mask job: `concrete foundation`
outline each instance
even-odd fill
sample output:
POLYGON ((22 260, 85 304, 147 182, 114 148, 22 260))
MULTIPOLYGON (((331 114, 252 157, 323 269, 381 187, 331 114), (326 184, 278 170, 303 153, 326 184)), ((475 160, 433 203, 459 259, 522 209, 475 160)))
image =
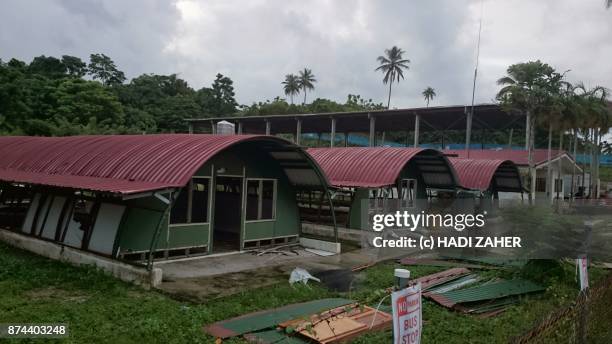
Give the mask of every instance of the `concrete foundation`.
MULTIPOLYGON (((325 237, 334 238, 334 230, 332 226, 329 226, 311 223, 302 222, 302 233, 325 237)), ((342 227, 338 227, 338 238, 341 240, 353 242, 357 243, 361 243, 362 237, 364 230, 351 229, 342 227)))
POLYGON ((130 282, 147 288, 152 287, 158 287, 162 281, 162 270, 158 268, 154 268, 150 271, 143 267, 138 267, 83 251, 73 248, 42 240, 6 230, 0 228, 0 240, 1 240, 11 245, 45 257, 69 263, 76 266, 83 265, 92 265, 124 281, 130 282))
POLYGON ((300 244, 304 247, 329 252, 337 254, 341 253, 341 244, 333 242, 313 239, 305 238, 300 238, 300 244))

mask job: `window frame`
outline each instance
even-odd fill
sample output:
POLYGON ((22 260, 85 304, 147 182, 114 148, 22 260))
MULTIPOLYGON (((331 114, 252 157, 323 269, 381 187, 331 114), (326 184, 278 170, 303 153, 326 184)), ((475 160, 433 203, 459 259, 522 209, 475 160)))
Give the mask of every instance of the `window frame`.
POLYGON ((210 218, 212 202, 211 196, 212 182, 212 177, 208 176, 196 176, 198 175, 192 177, 187 185, 180 192, 185 191, 185 189, 189 192, 187 196, 188 197, 186 210, 187 212, 186 221, 188 222, 182 223, 171 223, 171 216, 172 210, 171 208, 168 217, 168 228, 174 228, 187 227, 195 225, 210 225, 210 218), (194 179, 207 179, 208 183, 208 188, 206 214, 207 222, 192 222, 193 198, 193 189, 194 179))
POLYGON ((245 188, 243 197, 245 198, 244 217, 245 221, 243 222, 248 223, 265 222, 276 221, 277 217, 277 212, 278 186, 278 179, 274 178, 245 178, 245 188), (254 220, 247 220, 248 196, 248 187, 249 181, 259 181, 259 185, 258 204, 257 203, 258 211, 258 218, 254 220), (272 212, 272 218, 261 219, 262 214, 263 204, 263 181, 273 181, 273 189, 272 212))

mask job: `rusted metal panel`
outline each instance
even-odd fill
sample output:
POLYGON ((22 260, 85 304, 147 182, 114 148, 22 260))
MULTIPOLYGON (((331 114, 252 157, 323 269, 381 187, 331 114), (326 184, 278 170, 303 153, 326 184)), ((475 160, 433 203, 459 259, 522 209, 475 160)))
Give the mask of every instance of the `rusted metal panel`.
MULTIPOLYGON (((403 169, 413 158, 418 157, 430 156, 440 161, 441 171, 433 171, 429 174, 427 169, 423 168, 421 172, 426 183, 430 182, 431 187, 456 185, 456 178, 452 169, 446 158, 437 151, 431 149, 415 148, 381 147, 340 147, 338 148, 314 148, 308 149, 308 153, 314 158, 324 171, 332 185, 338 187, 349 187, 376 188, 395 184, 403 169)), ((415 159, 418 166, 427 166, 428 160, 415 159)))
POLYGON ((430 293, 425 296, 446 307, 451 308, 459 304, 466 303, 471 303, 504 298, 512 296, 542 291, 546 290, 545 288, 529 281, 517 279, 515 280, 504 280, 465 289, 449 291, 444 293, 430 293))
MULTIPOLYGON (((35 184, 128 194, 160 189, 184 186, 200 166, 221 151, 236 144, 257 141, 271 151, 274 147, 295 150, 304 164, 313 169, 318 169, 318 165, 298 147, 288 141, 274 137, 254 135, 205 135, 162 134, 158 135, 108 135, 57 137, 0 137, 0 181, 35 184)), ((300 180, 293 178, 292 182, 300 184, 300 180)), ((320 185, 326 185, 326 180, 320 180, 320 185)), ((307 180, 309 185, 314 182, 307 180)))

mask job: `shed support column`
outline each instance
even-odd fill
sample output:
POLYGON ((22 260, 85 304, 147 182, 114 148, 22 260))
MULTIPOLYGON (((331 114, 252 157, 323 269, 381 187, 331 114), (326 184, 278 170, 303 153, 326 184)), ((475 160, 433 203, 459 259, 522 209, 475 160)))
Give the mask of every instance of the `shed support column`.
POLYGON ((215 124, 214 121, 211 121, 211 132, 212 134, 216 134, 217 132, 217 130, 215 129, 217 129, 215 124))
POLYGON ((529 148, 530 135, 531 125, 531 116, 529 112, 527 112, 526 118, 526 122, 525 129, 526 127, 525 134, 525 150, 528 150, 529 148))
POLYGON ((350 133, 346 132, 344 134, 344 147, 348 147, 349 138, 349 134, 350 133))
POLYGON ((301 140, 301 136, 302 130, 301 131, 302 120, 300 119, 296 119, 296 128, 295 139, 295 143, 296 145, 300 145, 301 140))
POLYGON ((237 134, 240 135, 244 134, 243 133, 243 126, 242 122, 239 121, 237 124, 238 124, 237 130, 237 134))
POLYGON ((265 135, 271 135, 271 124, 269 120, 266 120, 265 123, 266 127, 265 128, 265 135))
POLYGON ((189 134, 193 134, 194 129, 193 127, 193 123, 191 122, 189 122, 188 127, 188 132, 189 134))
POLYGON ((419 144, 420 126, 420 115, 418 114, 415 115, 414 134, 414 148, 417 148, 419 144))
POLYGON ((331 118, 331 122, 330 141, 330 147, 334 147, 335 142, 336 126, 336 120, 335 118, 331 118))
POLYGON ((371 114, 367 115, 369 116, 369 146, 371 147, 375 146, 375 132, 376 134, 375 127, 375 117, 371 114))
POLYGON ((508 149, 512 149, 512 145, 513 133, 513 128, 511 128, 509 134, 508 149))
POLYGON ((466 106, 465 110, 466 114, 466 126, 465 151, 466 149, 468 155, 467 156, 469 159, 469 152, 471 141, 472 122, 473 112, 473 108, 468 112, 466 106))

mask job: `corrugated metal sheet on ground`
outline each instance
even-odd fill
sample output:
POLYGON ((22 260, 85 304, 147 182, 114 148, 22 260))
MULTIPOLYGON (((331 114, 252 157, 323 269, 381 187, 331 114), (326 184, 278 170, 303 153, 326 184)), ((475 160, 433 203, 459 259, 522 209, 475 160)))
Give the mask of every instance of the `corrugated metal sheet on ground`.
POLYGON ((292 328, 302 336, 309 338, 318 343, 329 343, 344 342, 370 331, 375 331, 391 327, 393 319, 391 315, 371 307, 355 305, 353 306, 336 308, 324 313, 310 315, 307 319, 300 318, 292 320, 279 324, 279 327, 286 328, 292 328))
POLYGON ((220 338, 227 338, 274 327, 278 324, 290 320, 306 316, 353 303, 354 301, 348 299, 338 298, 328 298, 295 304, 273 309, 246 314, 238 317, 218 322, 204 327, 203 330, 213 336, 220 338))
POLYGON ((435 266, 440 267, 460 267, 476 269, 497 269, 496 267, 460 262, 445 260, 430 259, 412 258, 403 258, 399 260, 399 264, 410 265, 435 266))
POLYGON ((545 288, 532 282, 519 279, 513 280, 505 280, 482 285, 465 289, 449 291, 444 293, 437 294, 432 292, 426 296, 442 305, 451 308, 458 304, 483 301, 503 298, 511 296, 543 291, 545 288))
POLYGON ((479 282, 480 278, 477 274, 472 274, 457 279, 452 281, 450 281, 434 287, 428 288, 427 293, 442 293, 462 288, 474 283, 479 282))
POLYGON ((249 333, 244 335, 245 340, 250 343, 263 344, 304 344, 308 343, 308 342, 296 336, 289 336, 283 331, 274 329, 270 330, 266 330, 258 332, 249 333))
POLYGON ((470 270, 465 268, 454 268, 447 270, 443 271, 429 275, 418 278, 414 282, 421 282, 421 289, 425 291, 430 288, 456 279, 470 274, 470 270))

